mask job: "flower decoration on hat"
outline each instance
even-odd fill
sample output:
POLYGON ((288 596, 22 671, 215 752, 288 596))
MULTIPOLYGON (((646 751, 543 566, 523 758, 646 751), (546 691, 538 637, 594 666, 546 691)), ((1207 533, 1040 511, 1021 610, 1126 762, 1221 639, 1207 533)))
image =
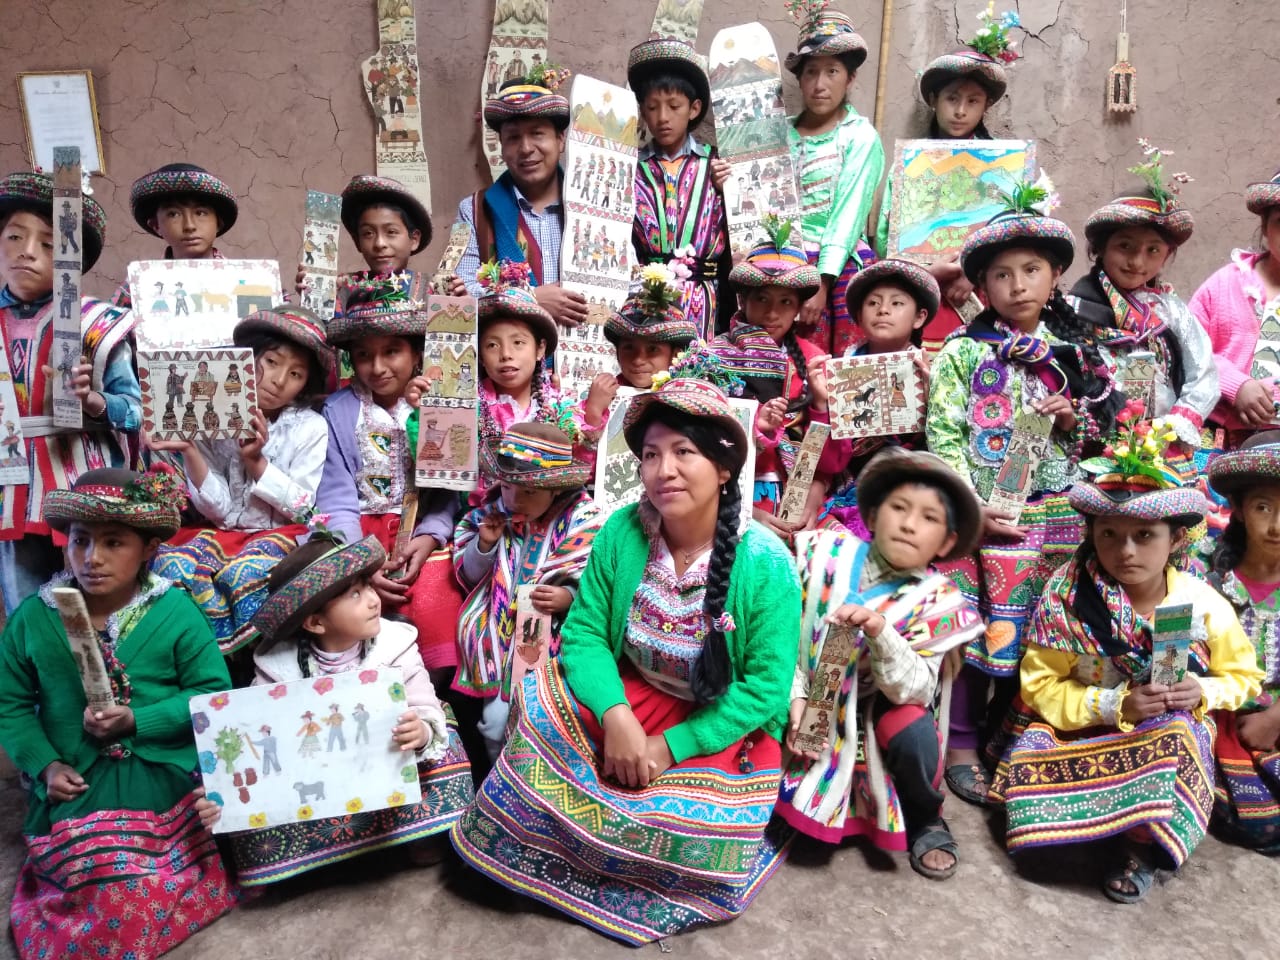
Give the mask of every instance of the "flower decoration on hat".
POLYGON ((1061 199, 1050 177, 1042 168, 1036 181, 1022 180, 1016 181, 1010 191, 999 191, 999 196, 1009 213, 1025 215, 1038 215, 1048 217, 1061 205, 1061 199))
POLYGON ((553 62, 549 62, 537 64, 526 76, 524 80, 526 84, 544 87, 545 89, 555 92, 572 77, 571 71, 553 62))
POLYGON ((408 271, 401 273, 392 273, 380 275, 349 274, 340 276, 337 281, 339 289, 346 292, 345 302, 357 301, 372 304, 400 305, 407 309, 416 309, 421 307, 421 303, 411 300, 408 293, 413 275, 408 271))
POLYGON ((1117 416, 1117 434, 1115 440, 1104 448, 1103 456, 1086 459, 1079 463, 1081 470, 1093 475, 1093 484, 1105 491, 1112 489, 1134 492, 1174 489, 1183 486, 1179 474, 1164 458, 1170 444, 1178 440, 1178 435, 1165 418, 1145 419, 1146 407, 1142 400, 1130 400, 1117 416))
POLYGON ((1009 30, 1022 27, 1018 12, 1010 10, 996 16, 994 0, 976 16, 982 25, 975 35, 967 41, 967 45, 981 53, 1007 65, 1012 64, 1021 57, 1016 51, 1016 41, 1009 38, 1009 30))
POLYGON ((719 356, 710 350, 705 342, 696 340, 685 349, 674 356, 668 370, 653 375, 652 389, 657 390, 671 380, 684 379, 701 380, 713 384, 729 396, 741 396, 745 388, 745 381, 729 368, 719 356))
POLYGON ((477 280, 487 295, 494 295, 513 288, 526 289, 530 286, 531 272, 528 262, 505 260, 490 260, 483 264, 477 272, 477 280))
POLYGON ((641 272, 641 288, 634 296, 635 301, 646 316, 653 318, 662 318, 670 308, 679 304, 683 293, 677 285, 680 279, 671 265, 651 264, 644 267, 641 272))
POLYGON ((789 220, 784 220, 777 212, 771 211, 763 218, 762 227, 775 249, 780 251, 785 248, 793 230, 793 223, 789 220))
POLYGON ((1129 168, 1128 171, 1138 176, 1148 185, 1152 196, 1160 205, 1160 213, 1167 213, 1177 205, 1177 199, 1181 186, 1194 181, 1186 172, 1180 172, 1169 175, 1169 182, 1165 183, 1164 160, 1173 155, 1172 151, 1164 150, 1152 144, 1144 138, 1138 138, 1138 143, 1147 159, 1142 163, 1129 168))
POLYGON ((175 504, 178 510, 185 509, 188 499, 184 483, 178 472, 166 463, 158 462, 145 472, 140 474, 123 488, 123 495, 126 500, 136 503, 166 503, 175 504))
POLYGON ((831 0, 786 0, 784 7, 790 16, 801 26, 806 26, 820 17, 830 5, 831 0))

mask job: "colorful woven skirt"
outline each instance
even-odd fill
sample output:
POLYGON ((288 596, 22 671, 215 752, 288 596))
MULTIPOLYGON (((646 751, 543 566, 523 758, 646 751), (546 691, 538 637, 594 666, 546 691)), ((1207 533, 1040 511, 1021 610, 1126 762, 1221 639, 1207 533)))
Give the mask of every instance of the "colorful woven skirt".
MULTIPOLYGON (((628 944, 637 945, 740 915, 781 861, 786 844, 766 832, 780 782, 780 745, 760 732, 714 756, 692 758, 669 769, 643 789, 631 789, 601 780, 598 772, 603 732, 593 715, 575 701, 556 660, 525 679, 513 705, 514 726, 497 764, 479 789, 475 803, 455 826, 450 837, 461 856, 481 873, 628 944)), ((632 671, 623 670, 626 699, 647 733, 654 736, 687 717, 694 705, 657 690, 632 671)))
MULTIPOLYGON (((860 240, 855 249, 856 256, 851 256, 830 291, 826 307, 813 327, 808 329, 798 328, 798 334, 821 348, 824 353, 837 357, 843 357, 850 353, 865 340, 865 336, 855 319, 848 314, 846 298, 848 285, 858 271, 876 260, 875 252, 864 242, 860 240)), ((805 251, 809 262, 816 265, 819 254, 818 250, 805 251)))
POLYGON ((208 529, 180 531, 177 538, 181 545, 167 544, 161 547, 152 565, 153 572, 185 587, 209 620, 224 656, 228 656, 245 645, 253 635, 242 629, 266 600, 268 577, 275 565, 295 547, 297 537, 306 531, 304 526, 297 525, 275 530, 251 532, 208 529))
POLYGON ((169 951, 236 905, 238 898, 214 842, 202 826, 194 808, 195 798, 189 795, 165 813, 119 809, 102 810, 75 819, 58 821, 48 834, 25 836, 29 855, 20 872, 11 907, 11 923, 18 954, 24 960, 99 957, 151 960, 169 951))
POLYGON ((1155 841, 1180 867, 1204 836, 1214 802, 1213 758, 1215 727, 1212 720, 1197 722, 1190 714, 1180 712, 1149 719, 1128 732, 1062 734, 1038 719, 1025 726, 996 770, 991 789, 991 799, 1004 802, 1007 818, 1007 848, 1011 854, 1033 847, 1093 841, 1121 834, 1137 827, 1147 827, 1155 841))
POLYGON ((450 734, 445 756, 436 762, 418 764, 422 800, 418 804, 236 833, 227 835, 240 884, 247 887, 259 886, 283 880, 326 865, 442 833, 455 822, 472 799, 474 791, 469 764, 450 715, 448 722, 450 734))
POLYGON ((965 661, 994 676, 1015 676, 1022 653, 1022 634, 1031 611, 1049 576, 1068 559, 1083 540, 1085 531, 1083 517, 1072 508, 1064 494, 1053 494, 1027 504, 1018 523, 1029 532, 1022 542, 1001 538, 985 538, 976 554, 936 565, 939 570, 950 576, 971 603, 981 611, 988 624, 987 633, 965 648, 965 661))
POLYGON ((1228 711, 1219 711, 1214 715, 1218 725, 1218 736, 1215 747, 1219 775, 1215 791, 1214 817, 1226 836, 1235 842, 1271 853, 1280 851, 1280 751, 1264 753, 1248 749, 1239 739, 1236 713, 1228 711))

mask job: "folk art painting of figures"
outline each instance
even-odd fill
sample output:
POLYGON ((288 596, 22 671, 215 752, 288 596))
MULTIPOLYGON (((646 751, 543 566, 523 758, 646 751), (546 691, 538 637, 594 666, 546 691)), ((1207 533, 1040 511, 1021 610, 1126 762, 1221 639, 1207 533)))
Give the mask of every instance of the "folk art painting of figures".
POLYGON ((139 348, 144 350, 217 348, 232 343, 232 331, 237 322, 252 313, 279 304, 283 299, 279 266, 276 261, 214 259, 210 260, 165 260, 135 261, 129 265, 128 281, 139 320, 136 333, 139 348))
POLYGON ((223 808, 215 832, 233 832, 418 803, 422 797, 414 758, 397 749, 390 735, 407 700, 399 671, 381 668, 280 684, 256 686, 192 698, 189 706, 206 794, 223 808))
POLYGON ((190 439, 197 437, 207 440, 252 438, 252 430, 249 426, 256 403, 256 388, 252 350, 246 347, 206 351, 140 350, 137 356, 138 376, 142 395, 143 431, 156 440, 190 439), (180 423, 177 412, 186 405, 187 411, 180 423))

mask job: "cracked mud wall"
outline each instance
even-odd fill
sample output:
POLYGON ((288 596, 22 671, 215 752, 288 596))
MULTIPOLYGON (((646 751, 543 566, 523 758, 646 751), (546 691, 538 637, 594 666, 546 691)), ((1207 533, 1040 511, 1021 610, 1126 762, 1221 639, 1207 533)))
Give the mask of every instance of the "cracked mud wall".
MULTIPOLYGON (((110 217, 107 251, 86 285, 91 292, 108 294, 129 260, 160 255, 159 243, 132 224, 127 194, 133 178, 164 163, 183 159, 209 167, 231 183, 240 200, 240 220, 219 246, 229 255, 277 257, 287 278, 298 255, 304 189, 338 192, 352 174, 372 171, 374 121, 358 84, 357 63, 378 45, 373 0, 279 0, 275 4, 229 0, 1 0, 0 57, 8 75, 0 84, 0 170, 28 166, 14 77, 22 70, 90 68, 94 73, 108 173, 94 183, 110 217)), ((988 119, 993 134, 1039 139, 1042 160, 1064 196, 1063 215, 1079 233, 1089 211, 1131 183, 1138 135, 1176 152, 1170 166, 1197 178, 1183 193, 1198 218, 1196 235, 1167 273, 1186 295, 1237 246, 1254 236, 1256 221, 1243 210, 1242 187, 1280 167, 1279 8, 1262 0, 1129 0, 1130 56, 1138 71, 1139 111, 1130 119, 1107 119, 1102 88, 1120 26, 1117 0, 1007 0, 1034 36, 1019 36, 1025 57, 1013 71, 1009 94, 988 119)), ((488 0, 416 0, 426 145, 431 166, 436 241, 414 264, 432 269, 460 197, 488 183, 478 145, 477 94, 493 10, 488 0)), ((917 70, 973 32, 981 0, 895 0, 881 135, 890 154, 894 138, 920 135, 928 118, 913 93, 917 70)), ((583 73, 622 83, 628 48, 646 34, 656 0, 551 0, 550 58, 583 73)), ((716 29, 755 18, 767 24, 783 54, 794 45, 795 30, 778 1, 706 0, 699 49, 705 52, 716 29)), ((872 113, 880 54, 882 2, 836 0, 854 19, 871 50, 852 100, 865 115, 872 113)), ((355 268, 359 257, 344 239, 342 267, 355 268)), ((798 92, 788 83, 788 101, 794 109, 798 92)))

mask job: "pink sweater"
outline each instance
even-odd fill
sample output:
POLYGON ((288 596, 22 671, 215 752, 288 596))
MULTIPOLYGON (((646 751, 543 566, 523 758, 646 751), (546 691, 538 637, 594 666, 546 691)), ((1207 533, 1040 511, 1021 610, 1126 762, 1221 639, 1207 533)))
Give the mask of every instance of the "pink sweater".
POLYGON ((1221 398, 1211 418, 1229 429, 1246 429, 1233 407, 1239 388, 1252 377, 1252 365, 1260 330, 1258 306, 1265 305, 1266 293, 1253 267, 1264 254, 1238 249, 1233 251, 1231 261, 1211 275, 1194 294, 1188 306, 1209 335, 1220 380, 1221 398))

